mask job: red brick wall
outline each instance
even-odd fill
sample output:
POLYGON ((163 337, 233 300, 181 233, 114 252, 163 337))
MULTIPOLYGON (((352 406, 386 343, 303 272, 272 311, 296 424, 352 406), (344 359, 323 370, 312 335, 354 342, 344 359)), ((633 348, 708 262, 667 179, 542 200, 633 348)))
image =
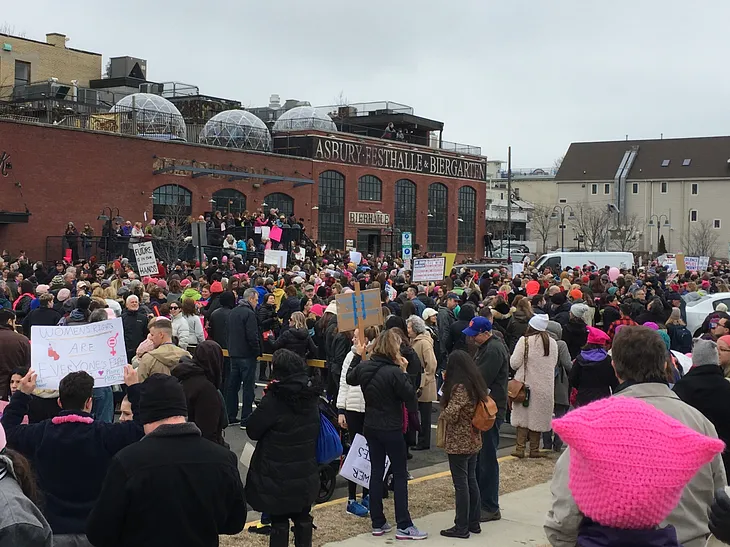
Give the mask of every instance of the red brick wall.
POLYGON ((318 202, 317 183, 319 174, 330 169, 338 171, 346 177, 345 196, 345 239, 356 239, 358 227, 349 225, 347 211, 380 211, 394 215, 394 183, 404 177, 417 184, 417 228, 414 241, 423 245, 427 238, 427 210, 428 184, 438 181, 449 187, 449 216, 448 249, 453 252, 457 249, 458 187, 469 184, 477 190, 477 227, 476 244, 480 257, 484 226, 485 185, 479 182, 431 177, 400 172, 312 161, 312 160, 157 141, 6 121, 0 121, 0 152, 8 152, 13 167, 7 178, 0 178, 0 210, 24 212, 26 204, 32 214, 28 224, 0 225, 0 246, 16 254, 22 247, 32 258, 45 259, 45 240, 48 235, 62 235, 67 221, 73 221, 80 230, 89 221, 100 236, 103 224, 95 219, 103 207, 119 207, 122 218, 143 221, 144 211, 152 218, 152 191, 163 184, 178 184, 193 192, 193 215, 209 210, 209 200, 215 191, 222 188, 234 188, 246 195, 248 210, 257 210, 266 194, 283 192, 294 198, 294 210, 297 217, 304 217, 309 233, 317 234, 317 214, 311 208, 318 202), (316 184, 294 188, 291 182, 273 183, 255 188, 251 180, 229 181, 225 178, 169 174, 153 175, 153 168, 160 163, 160 157, 217 165, 228 170, 231 165, 261 173, 300 178, 312 178, 316 184), (364 174, 373 174, 383 180, 383 202, 357 202, 357 179, 364 174))

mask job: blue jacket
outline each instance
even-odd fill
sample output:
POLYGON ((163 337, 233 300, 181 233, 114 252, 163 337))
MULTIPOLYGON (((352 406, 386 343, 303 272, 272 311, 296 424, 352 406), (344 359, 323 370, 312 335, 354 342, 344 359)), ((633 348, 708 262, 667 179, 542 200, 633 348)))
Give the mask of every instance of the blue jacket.
POLYGON ((263 305, 265 297, 268 292, 265 287, 261 286, 256 286, 255 289, 259 294, 258 306, 259 306, 263 305))
MULTIPOLYGON (((13 396, 2 417, 2 424, 6 432, 8 446, 20 452, 29 459, 37 475, 39 486, 45 497, 45 515, 54 534, 80 534, 85 532, 86 521, 99 495, 108 468, 114 455, 127 446, 141 439, 144 435, 142 425, 136 420, 115 424, 94 421, 89 414, 81 411, 62 411, 59 416, 34 424, 20 424, 27 413, 31 397, 18 390, 13 396)), ((139 385, 129 386, 128 394, 134 416, 138 417, 139 385)))

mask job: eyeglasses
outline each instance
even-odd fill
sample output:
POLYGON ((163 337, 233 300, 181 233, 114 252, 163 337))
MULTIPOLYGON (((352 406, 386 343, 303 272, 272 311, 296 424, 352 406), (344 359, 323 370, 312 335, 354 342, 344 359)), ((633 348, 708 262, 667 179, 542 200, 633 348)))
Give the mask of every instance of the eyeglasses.
POLYGON ((171 306, 170 309, 172 310, 176 310, 181 309, 177 306, 171 306))

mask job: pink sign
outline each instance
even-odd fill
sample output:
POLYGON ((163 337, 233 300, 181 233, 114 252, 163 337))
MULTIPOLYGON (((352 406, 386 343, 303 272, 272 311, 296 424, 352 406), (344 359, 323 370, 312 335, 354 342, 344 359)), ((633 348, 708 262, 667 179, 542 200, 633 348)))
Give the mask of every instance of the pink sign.
POLYGON ((279 242, 281 241, 282 232, 281 228, 277 226, 273 226, 270 230, 270 234, 269 235, 271 240, 273 240, 279 242))

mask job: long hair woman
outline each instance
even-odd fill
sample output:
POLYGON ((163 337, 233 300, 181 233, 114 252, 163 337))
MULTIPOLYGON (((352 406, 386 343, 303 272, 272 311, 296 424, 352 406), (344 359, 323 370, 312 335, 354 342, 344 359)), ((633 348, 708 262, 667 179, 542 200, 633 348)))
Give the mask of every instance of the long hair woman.
POLYGON ((444 449, 448 456, 449 465, 455 490, 456 513, 453 527, 441 531, 441 535, 448 537, 468 538, 471 532, 480 533, 480 493, 476 475, 477 456, 482 446, 482 435, 471 426, 477 402, 487 398, 488 392, 486 384, 473 359, 468 353, 458 350, 451 353, 447 363, 441 401, 441 416, 446 424, 444 449))
MULTIPOLYGON (((418 530, 413 524, 408 508, 408 495, 406 459, 406 445, 404 437, 404 403, 415 400, 415 388, 404 371, 408 363, 400 351, 402 337, 392 329, 384 332, 375 340, 371 358, 362 362, 353 362, 346 376, 347 383, 352 386, 361 386, 365 401, 364 435, 368 442, 371 464, 370 497, 370 507, 373 536, 381 536, 392 530, 383 512, 383 481, 386 453, 390 459, 394 485, 395 511, 397 525, 396 539, 424 539, 428 535, 418 530)), ((356 344, 356 352, 361 358, 364 353, 363 345, 359 340, 356 344)))
POLYGON ((521 404, 512 405, 511 423, 517 430, 516 446, 512 455, 524 459, 526 442, 529 437, 530 447, 529 457, 536 458, 541 456, 539 449, 541 433, 550 431, 554 404, 554 378, 558 355, 557 343, 547 334, 548 315, 534 315, 524 336, 519 339, 510 360, 510 366, 515 372, 515 379, 524 383, 529 391, 528 407, 521 404))

